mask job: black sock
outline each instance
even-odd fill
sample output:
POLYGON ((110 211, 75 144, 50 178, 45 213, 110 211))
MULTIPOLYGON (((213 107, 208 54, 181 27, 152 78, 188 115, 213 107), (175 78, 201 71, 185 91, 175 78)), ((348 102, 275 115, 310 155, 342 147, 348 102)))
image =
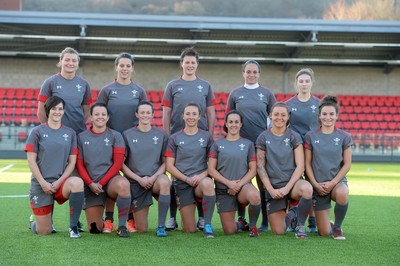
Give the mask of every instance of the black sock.
POLYGON ((113 220, 114 212, 112 211, 106 211, 105 216, 105 220, 111 220, 113 223, 114 218, 113 220))

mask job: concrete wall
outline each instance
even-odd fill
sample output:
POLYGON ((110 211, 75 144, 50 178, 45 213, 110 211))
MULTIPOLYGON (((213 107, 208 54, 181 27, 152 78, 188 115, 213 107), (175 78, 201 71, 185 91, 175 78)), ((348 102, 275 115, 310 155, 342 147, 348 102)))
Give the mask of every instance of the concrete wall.
MULTIPOLYGON (((294 93, 293 85, 295 73, 302 67, 312 67, 315 73, 316 81, 313 89, 313 93, 324 94, 355 94, 390 95, 400 95, 400 68, 395 68, 390 74, 384 75, 382 67, 336 66, 324 66, 320 65, 310 66, 293 65, 289 71, 285 73, 280 65, 262 64, 260 83, 271 88, 276 93, 294 93)), ((7 88, 39 88, 44 80, 60 70, 55 66, 58 60, 54 58, 44 59, 39 58, 35 59, 0 58, 0 86, 7 88)), ((148 90, 163 90, 168 81, 182 75, 178 62, 135 62, 135 70, 134 81, 141 85, 148 90)), ((227 92, 243 83, 240 64, 206 63, 199 63, 198 76, 209 81, 216 92, 227 92)), ((83 60, 78 73, 89 81, 93 89, 99 89, 115 79, 114 64, 113 60, 83 60)))

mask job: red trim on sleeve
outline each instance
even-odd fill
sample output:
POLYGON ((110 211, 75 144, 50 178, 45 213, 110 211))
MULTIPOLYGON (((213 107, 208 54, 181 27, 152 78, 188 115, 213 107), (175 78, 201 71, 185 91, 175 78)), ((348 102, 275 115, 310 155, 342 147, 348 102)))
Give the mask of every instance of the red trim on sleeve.
POLYGON ((211 153, 207 156, 211 158, 216 158, 216 154, 215 153, 211 153))
POLYGON ((114 147, 113 150, 113 154, 124 154, 125 156, 125 148, 123 147, 114 147))
POLYGON ((77 169, 80 176, 86 185, 91 185, 89 184, 93 183, 93 182, 88 173, 86 168, 85 168, 83 160, 80 157, 79 152, 78 154, 78 158, 76 162, 76 169, 77 169))
POLYGON ((162 102, 162 106, 169 107, 171 107, 170 101, 168 100, 163 99, 162 102))
POLYGON ((214 106, 215 106, 217 102, 216 103, 216 99, 212 99, 211 101, 211 105, 214 106))
POLYGON ((308 143, 304 143, 304 147, 307 149, 309 146, 309 144, 308 143))
POLYGON ((109 169, 105 175, 100 179, 99 184, 101 184, 103 186, 107 185, 110 180, 115 176, 116 176, 121 169, 124 162, 125 157, 124 154, 114 153, 113 156, 113 164, 109 169))
POLYGON ((87 105, 93 104, 91 103, 93 102, 92 98, 88 98, 86 101, 87 105))
POLYGON ((252 156, 254 157, 251 157, 251 161, 256 161, 256 156, 252 156))
POLYGON ((24 151, 27 152, 34 152, 34 145, 32 144, 26 144, 24 151))
POLYGON ((78 155, 78 148, 73 148, 72 153, 72 155, 78 155))
POLYGON ((173 157, 173 153, 172 150, 166 150, 165 155, 165 157, 173 157))
POLYGON ((47 101, 48 97, 49 96, 47 96, 40 94, 38 96, 38 101, 45 103, 47 101))

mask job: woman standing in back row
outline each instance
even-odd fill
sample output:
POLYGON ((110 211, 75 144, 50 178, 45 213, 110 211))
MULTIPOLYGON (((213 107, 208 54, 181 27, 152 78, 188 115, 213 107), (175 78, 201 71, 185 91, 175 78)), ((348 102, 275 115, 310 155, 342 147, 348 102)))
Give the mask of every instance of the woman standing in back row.
MULTIPOLYGON (((295 87, 297 90, 297 95, 294 96, 286 101, 286 103, 290 109, 291 112, 289 120, 289 128, 301 135, 304 143, 304 137, 309 131, 317 129, 319 125, 318 120, 318 108, 320 101, 320 99, 310 94, 315 79, 313 70, 309 68, 304 68, 297 72, 295 79, 295 87)), ((308 220, 309 225, 308 225, 310 233, 316 233, 317 231, 314 211, 311 209, 308 220)), ((289 212, 287 216, 291 218, 296 215, 297 207, 293 207, 289 212)), ((297 223, 293 222, 293 227, 287 230, 293 231, 295 230, 294 225, 297 223)), ((306 174, 304 178, 308 179, 306 174)))
MULTIPOLYGON (((215 118, 215 99, 213 91, 208 81, 199 78, 196 74, 199 63, 199 54, 192 48, 186 48, 182 50, 180 57, 180 65, 183 72, 180 78, 170 81, 167 85, 165 89, 162 103, 163 107, 163 127, 166 132, 171 135, 183 129, 185 125, 182 115, 183 111, 187 104, 194 102, 199 104, 201 116, 198 125, 200 129, 208 131, 213 137, 215 118)), ((175 197, 174 186, 171 186, 171 195, 170 218, 166 226, 167 230, 175 230, 177 227, 176 217, 177 207, 175 197)), ((198 209, 199 219, 197 225, 198 230, 203 230, 204 226, 204 217, 200 203, 198 209)))
MULTIPOLYGON (((253 60, 248 60, 243 64, 242 73, 244 80, 244 85, 237 88, 232 91, 229 96, 226 108, 227 113, 232 110, 237 110, 243 115, 243 125, 239 134, 244 138, 246 138, 255 143, 259 135, 268 128, 268 118, 272 107, 276 101, 275 97, 271 90, 265 87, 261 86, 258 82, 260 76, 261 68, 257 61, 253 60)), ((266 207, 264 189, 263 185, 258 175, 257 174, 256 178, 261 198, 262 222, 259 231, 264 232, 268 231, 268 220, 266 211, 266 207)), ((241 223, 244 219, 244 210, 239 210, 239 220, 241 223)))
MULTIPOLYGON (((76 74, 79 67, 80 57, 78 52, 74 49, 70 47, 66 47, 60 54, 57 66, 61 68, 60 72, 51 76, 42 84, 38 98, 38 111, 37 115, 41 123, 46 123, 47 121, 45 106, 46 100, 51 96, 58 96, 66 102, 65 107, 64 114, 62 118, 62 124, 73 129, 77 135, 85 130, 86 130, 86 122, 89 116, 89 111, 92 100, 91 88, 86 80, 76 74)), ((84 231, 79 221, 78 224, 78 229, 81 233, 84 231)), ((73 174, 77 175, 76 170, 73 174)), ((53 227, 53 232, 57 232, 56 231, 53 227)))
MULTIPOLYGON (((138 119, 135 113, 140 101, 145 101, 147 98, 145 90, 139 85, 132 81, 132 75, 134 72, 134 59, 132 55, 126 52, 119 54, 115 60, 115 72, 117 72, 117 78, 112 82, 101 89, 97 99, 97 103, 102 103, 106 105, 109 113, 109 119, 107 125, 107 127, 117 131, 122 134, 126 130, 138 125, 138 119)), ((114 209, 115 202, 108 198, 107 197, 105 212, 105 218, 103 232, 106 233, 111 233, 115 228, 113 223, 114 209)), ((137 231, 132 213, 130 211, 128 219, 128 231, 131 233, 137 231)))

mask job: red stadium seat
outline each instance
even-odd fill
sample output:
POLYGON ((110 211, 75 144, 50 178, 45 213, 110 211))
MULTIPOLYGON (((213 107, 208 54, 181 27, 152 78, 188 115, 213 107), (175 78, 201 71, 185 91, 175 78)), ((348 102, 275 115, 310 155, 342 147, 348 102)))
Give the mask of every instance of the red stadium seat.
POLYGON ((388 113, 393 114, 398 114, 399 113, 398 110, 397 106, 391 106, 393 107, 389 107, 389 109, 388 113))
POLYGON ((357 120, 360 121, 366 121, 366 115, 362 113, 358 113, 360 114, 357 114, 357 120))
POLYGON ((375 119, 376 115, 372 114, 366 114, 366 121, 373 122, 371 121, 375 121, 375 119))
POLYGON ((358 119, 357 114, 351 113, 348 115, 348 120, 353 121, 358 121, 358 119))
POLYGON ((19 143, 20 142, 25 142, 28 136, 27 132, 23 131, 22 132, 18 132, 17 134, 19 143))
POLYGON ((380 122, 384 120, 384 118, 383 114, 375 114, 375 120, 378 122, 380 122))
POLYGON ((389 130, 393 130, 393 131, 397 130, 397 123, 395 122, 389 122, 388 124, 388 128, 389 130))

